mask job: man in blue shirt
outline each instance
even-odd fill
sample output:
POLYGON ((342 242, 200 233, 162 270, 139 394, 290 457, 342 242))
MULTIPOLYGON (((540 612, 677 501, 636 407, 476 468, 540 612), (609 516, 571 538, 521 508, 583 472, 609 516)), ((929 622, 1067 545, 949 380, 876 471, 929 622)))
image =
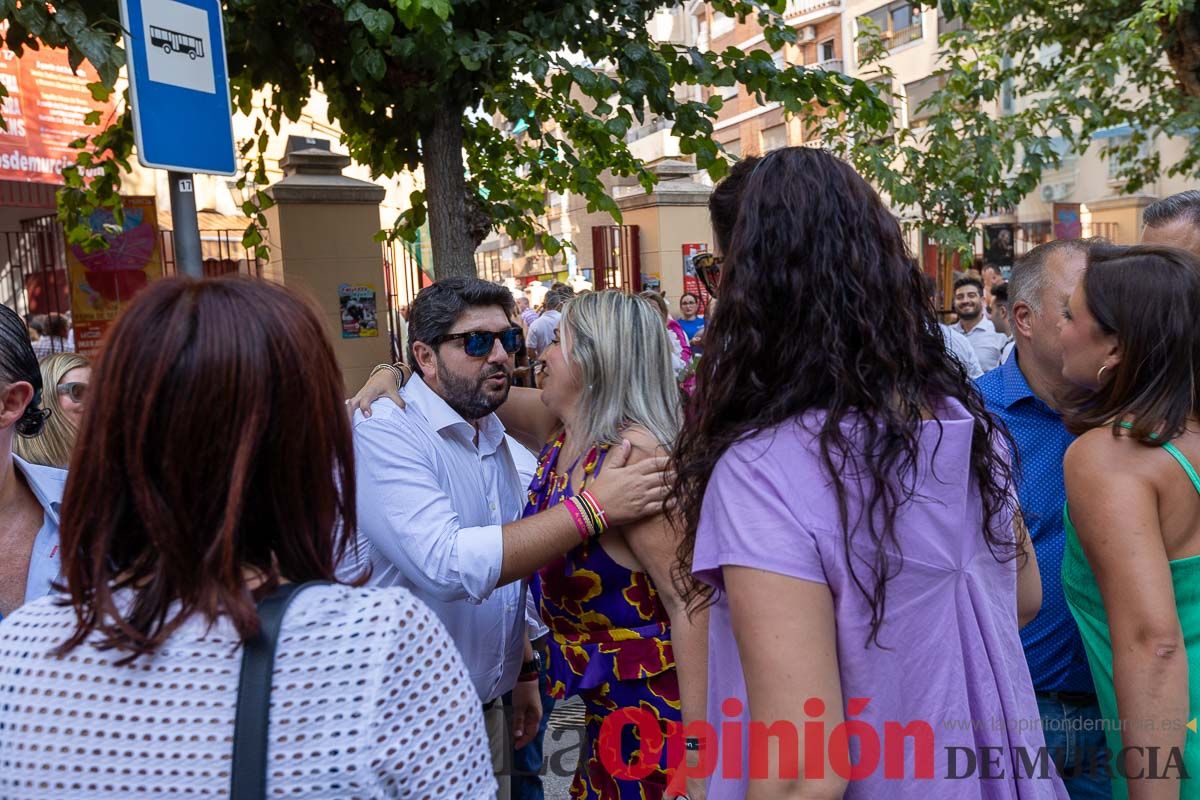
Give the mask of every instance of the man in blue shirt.
POLYGON ((1041 245, 1016 261, 1009 284, 1009 301, 1016 348, 1012 358, 976 381, 989 411, 1004 422, 1015 440, 1018 458, 1018 491, 1021 508, 1034 545, 1043 582, 1043 603, 1038 617, 1022 629, 1021 636, 1039 706, 1047 745, 1073 800, 1111 798, 1103 724, 1082 640, 1065 601, 1060 577, 1064 548, 1063 509, 1066 502, 1062 460, 1072 440, 1058 410, 1069 386, 1062 377, 1062 353, 1058 330, 1061 311, 1082 276, 1090 249, 1103 245, 1087 240, 1064 240, 1041 245))

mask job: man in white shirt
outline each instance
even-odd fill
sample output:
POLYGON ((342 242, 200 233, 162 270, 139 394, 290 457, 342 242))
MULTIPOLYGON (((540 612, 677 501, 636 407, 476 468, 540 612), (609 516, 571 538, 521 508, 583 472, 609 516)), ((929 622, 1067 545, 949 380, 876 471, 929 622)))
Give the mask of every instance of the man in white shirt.
MULTIPOLYGON (((525 577, 577 545, 581 535, 569 510, 563 505, 521 520, 531 468, 522 476, 517 463, 532 464, 493 412, 507 399, 513 366, 511 355, 522 346, 520 328, 511 321, 516 308, 508 289, 476 279, 449 278, 421 291, 411 308, 409 358, 417 373, 403 387, 404 409, 384 397, 372 404, 370 417, 355 414, 354 429, 358 491, 359 551, 342 572, 348 576, 369 560, 373 586, 405 586, 427 603, 445 624, 460 651, 485 710, 495 763, 502 765, 507 745, 498 697, 513 690, 513 735, 519 748, 536 733, 541 711, 537 680, 516 680, 531 671, 532 653, 527 633, 525 577)), ((662 508, 664 459, 647 460, 626 468, 621 453, 615 452, 601 475, 589 487, 614 526, 662 508)), ((499 774, 500 797, 507 797, 509 779, 499 774)))
POLYGON ((560 308, 571 295, 559 290, 552 290, 546 294, 543 305, 543 313, 529 325, 529 335, 527 343, 530 357, 536 359, 553 339, 561 317, 560 308))
POLYGON ((954 307, 959 321, 952 327, 967 338, 975 351, 983 371, 986 372, 998 366, 1005 341, 1003 336, 997 333, 992 322, 984 314, 983 287, 981 280, 972 276, 966 276, 954 282, 954 307))
MULTIPOLYGON (((938 322, 938 327, 943 339, 946 350, 959 361, 965 370, 969 379, 973 380, 981 376, 983 372, 973 348, 965 336, 944 323, 938 322)), ((938 292, 936 280, 931 275, 924 275, 923 279, 927 296, 934 308, 938 308, 937 296, 938 292)))

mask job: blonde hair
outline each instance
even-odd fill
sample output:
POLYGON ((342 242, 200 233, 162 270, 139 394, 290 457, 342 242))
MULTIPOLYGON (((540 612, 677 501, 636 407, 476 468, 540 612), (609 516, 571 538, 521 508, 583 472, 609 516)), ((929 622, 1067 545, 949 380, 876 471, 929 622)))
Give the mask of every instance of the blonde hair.
POLYGON ((681 425, 681 397, 672 366, 669 334, 657 309, 645 299, 614 290, 606 290, 578 296, 567 303, 562 312, 560 324, 570 335, 570 358, 581 370, 580 418, 584 423, 583 436, 588 443, 616 445, 620 443, 623 431, 631 425, 643 427, 663 446, 671 448, 681 425))
POLYGON ((84 356, 74 353, 58 353, 43 358, 40 364, 43 386, 41 408, 51 412, 39 434, 30 438, 16 437, 14 441, 14 452, 23 459, 31 463, 54 467, 66 468, 69 464, 77 432, 75 425, 62 411, 57 388, 63 377, 72 370, 91 366, 90 361, 84 356))

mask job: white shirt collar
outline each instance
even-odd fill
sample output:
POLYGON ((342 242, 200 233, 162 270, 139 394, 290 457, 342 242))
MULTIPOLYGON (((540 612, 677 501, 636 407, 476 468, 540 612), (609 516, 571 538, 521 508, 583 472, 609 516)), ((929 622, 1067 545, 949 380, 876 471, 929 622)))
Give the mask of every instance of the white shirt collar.
POLYGON ((13 453, 13 463, 23 476, 47 516, 56 529, 59 525, 60 510, 67 472, 60 469, 31 464, 13 453))
MULTIPOLYGON (((421 376, 413 375, 404 388, 404 399, 418 410, 435 431, 441 432, 446 429, 451 428, 458 430, 469 439, 474 439, 475 427, 447 404, 445 400, 427 385, 421 376)), ((478 447, 481 455, 487 455, 496 451, 504 440, 505 428, 494 412, 478 420, 479 442, 478 447)))

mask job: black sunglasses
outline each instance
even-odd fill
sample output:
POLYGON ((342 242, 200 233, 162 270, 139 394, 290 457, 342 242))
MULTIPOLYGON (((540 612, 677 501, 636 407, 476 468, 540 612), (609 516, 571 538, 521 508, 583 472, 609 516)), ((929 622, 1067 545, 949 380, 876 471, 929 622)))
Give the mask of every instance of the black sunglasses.
POLYGON ((693 256, 693 264, 699 279, 711 297, 716 297, 720 281, 723 258, 707 251, 693 256))
POLYGON ((491 331, 474 331, 446 334, 437 338, 435 344, 439 345, 447 341, 459 339, 464 340, 464 350, 467 355, 473 357, 487 357, 491 352, 498 337, 505 352, 511 354, 517 353, 524 345, 523 333, 519 327, 511 327, 499 333, 491 331))

